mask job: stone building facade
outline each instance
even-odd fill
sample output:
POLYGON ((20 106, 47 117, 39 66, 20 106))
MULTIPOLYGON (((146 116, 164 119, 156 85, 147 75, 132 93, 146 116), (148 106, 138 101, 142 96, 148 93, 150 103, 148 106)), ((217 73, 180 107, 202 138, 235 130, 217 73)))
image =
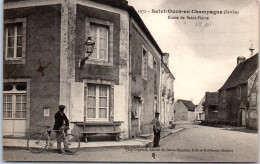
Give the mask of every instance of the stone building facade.
MULTIPOLYGON (((161 71, 163 54, 156 42, 133 7, 129 6, 125 0, 118 1, 114 0, 60 0, 46 1, 40 0, 36 1, 32 0, 6 0, 4 4, 4 77, 3 104, 3 135, 24 136, 31 132, 37 131, 44 125, 53 125, 54 121, 53 116, 58 109, 58 105, 62 104, 66 106, 65 112, 69 119, 71 132, 80 135, 85 124, 85 130, 108 131, 115 127, 121 131, 121 138, 130 138, 141 133, 148 133, 152 131, 149 123, 152 119, 155 111, 160 109, 161 98, 161 71), (87 37, 92 37, 96 43, 93 53, 82 68, 78 68, 79 60, 85 57, 84 43, 87 37)), ((172 79, 169 85, 173 92, 174 76, 168 71, 172 79)))
POLYGON ((249 101, 249 105, 247 119, 247 124, 246 122, 247 127, 253 129, 258 130, 258 109, 259 101, 258 78, 258 69, 257 71, 257 75, 253 84, 253 86, 250 92, 249 93, 249 97, 248 95, 249 101))
MULTIPOLYGON (((256 78, 258 74, 258 53, 251 57, 246 60, 246 59, 242 57, 238 57, 237 62, 238 65, 236 67, 223 86, 219 89, 218 104, 219 105, 218 112, 218 118, 219 122, 239 126, 248 126, 249 122, 249 105, 250 107, 249 101, 250 93, 256 81, 256 78)), ((252 104, 251 107, 252 110, 252 104)))
POLYGON ((205 95, 197 106, 196 105, 195 112, 195 120, 198 121, 204 121, 205 119, 205 107, 204 109, 205 103, 205 95))
POLYGON ((193 101, 178 99, 174 104, 174 120, 178 122, 179 121, 185 121, 194 122, 195 120, 195 110, 196 106, 191 102, 193 101))
POLYGON ((218 92, 206 92, 205 95, 205 101, 204 105, 205 113, 205 122, 210 123, 217 123, 218 121, 218 92))
POLYGON ((160 120, 164 125, 168 125, 171 120, 173 116, 174 97, 174 82, 175 78, 169 69, 169 64, 168 66, 169 60, 169 55, 168 53, 164 53, 162 58, 161 65, 161 79, 160 92, 159 97, 161 97, 160 110, 158 110, 160 113, 160 120))

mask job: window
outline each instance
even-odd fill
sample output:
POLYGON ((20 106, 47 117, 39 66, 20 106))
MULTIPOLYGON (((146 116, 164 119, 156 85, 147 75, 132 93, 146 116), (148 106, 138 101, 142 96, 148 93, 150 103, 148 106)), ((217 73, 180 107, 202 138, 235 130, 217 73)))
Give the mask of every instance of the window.
POLYGON ((171 84, 171 81, 169 80, 171 80, 169 76, 169 74, 167 74, 167 88, 170 89, 171 89, 171 85, 170 87, 171 84))
POLYGON ((155 59, 153 61, 153 68, 155 73, 154 74, 154 84, 157 84, 157 63, 155 59))
POLYGON ((26 89, 27 91, 27 83, 25 82, 21 82, 23 83, 4 83, 3 92, 3 118, 6 119, 24 119, 26 118, 27 94, 26 89))
POLYGON ((164 86, 167 87, 168 87, 168 76, 167 72, 165 72, 164 77, 164 86))
POLYGON ((93 37, 95 42, 94 51, 90 57, 90 60, 98 60, 107 62, 108 60, 108 28, 105 26, 103 26, 95 24, 92 24, 90 25, 92 34, 92 39, 93 37))
POLYGON ((170 81, 170 88, 172 92, 174 88, 174 86, 173 88, 174 82, 172 78, 170 81))
POLYGON ((4 45, 5 53, 4 51, 5 56, 5 60, 10 62, 14 64, 17 64, 22 61, 24 62, 25 58, 26 38, 26 26, 25 19, 19 18, 21 19, 17 19, 7 20, 5 22, 5 41, 4 45))
POLYGON ((225 102, 226 94, 224 89, 222 92, 222 96, 223 102, 225 102))
POLYGON ((139 118, 140 113, 139 109, 140 110, 141 103, 140 99, 134 98, 132 100, 132 107, 131 110, 132 110, 131 114, 132 112, 131 117, 132 119, 136 119, 139 118))
POLYGON ((238 99, 241 99, 241 86, 239 86, 237 87, 238 99))
POLYGON ((86 102, 86 116, 88 120, 108 120, 109 106, 109 86, 105 85, 87 84, 86 95, 87 100, 85 100, 86 102))
POLYGON ((154 106, 153 113, 155 113, 156 112, 158 108, 157 103, 157 96, 155 94, 154 99, 154 106))
POLYGON ((148 58, 147 60, 148 57, 146 49, 142 48, 142 77, 145 79, 147 79, 147 62, 148 58))
POLYGON ((155 59, 153 64, 155 65, 153 66, 154 68, 155 73, 157 70, 157 63, 155 59))
POLYGON ((164 79, 165 73, 163 69, 162 68, 162 73, 161 77, 162 81, 162 85, 164 85, 164 79))
POLYGON ((109 66, 113 66, 113 23, 108 21, 97 19, 86 17, 85 32, 85 38, 91 37, 95 42, 94 49, 94 51, 86 62, 88 64, 102 65, 109 66))

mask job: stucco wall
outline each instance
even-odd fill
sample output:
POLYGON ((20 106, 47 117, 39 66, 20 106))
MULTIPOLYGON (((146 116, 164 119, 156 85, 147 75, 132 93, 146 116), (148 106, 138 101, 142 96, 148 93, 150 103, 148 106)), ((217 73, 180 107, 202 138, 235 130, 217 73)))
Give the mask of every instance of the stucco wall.
POLYGON ((188 111, 188 121, 193 122, 195 121, 195 112, 191 111, 188 111))
POLYGON ((180 102, 176 101, 174 104, 175 116, 174 114, 175 121, 187 121, 188 119, 188 109, 180 102))
MULTIPOLYGON (((130 33, 131 35, 130 40, 131 52, 130 50, 131 60, 131 75, 130 79, 131 83, 131 95, 143 98, 142 108, 141 115, 141 129, 142 133, 152 133, 152 127, 150 123, 154 117, 154 105, 155 93, 159 94, 160 74, 159 68, 160 60, 155 51, 147 41, 142 35, 139 30, 134 23, 130 23, 131 29, 130 33), (149 51, 157 63, 157 67, 156 71, 148 66, 147 67, 147 79, 142 78, 142 51, 143 47, 148 51, 149 51)), ((136 119, 132 119, 132 133, 138 133, 138 124, 136 119)), ((157 107, 159 104, 158 97, 157 99, 157 107)))
POLYGON ((255 79, 251 90, 250 89, 249 100, 249 105, 248 114, 247 123, 247 127, 254 129, 258 129, 258 101, 259 97, 258 90, 258 72, 257 70, 257 75, 255 79))
POLYGON ((30 111, 26 111, 30 113, 30 129, 27 130, 31 132, 39 130, 44 124, 53 125, 54 120, 53 117, 58 108, 59 102, 59 88, 60 44, 60 5, 51 5, 53 6, 32 7, 28 8, 10 9, 4 11, 4 19, 21 18, 26 17, 26 57, 25 64, 4 64, 4 71, 3 73, 4 79, 13 78, 31 78, 30 89, 30 111), (50 62, 52 63, 48 67, 44 69, 44 76, 41 75, 41 73, 36 71, 39 67, 38 61, 40 60, 43 66, 50 62), (50 107, 50 118, 44 118, 43 111, 44 106, 50 107))
MULTIPOLYGON (((76 58, 75 62, 76 76, 76 80, 81 82, 85 79, 92 80, 105 80, 110 81, 112 85, 119 85, 124 87, 124 94, 123 92, 125 98, 123 106, 123 113, 122 117, 123 122, 121 128, 121 130, 126 132, 122 134, 122 138, 128 138, 128 96, 129 92, 128 90, 129 76, 128 71, 129 73, 129 20, 128 15, 126 11, 121 10, 107 6, 92 2, 82 2, 82 5, 80 4, 77 5, 77 14, 76 18, 77 22, 76 33, 76 58), (109 53, 109 58, 108 63, 95 62, 90 60, 88 60, 82 69, 78 69, 78 61, 84 57, 85 57, 85 52, 84 43, 86 39, 89 32, 86 26, 86 17, 88 21, 92 20, 99 21, 104 23, 109 24, 109 35, 108 37, 113 39, 111 43, 109 39, 108 49, 109 53)), ((120 95, 116 95, 113 91, 114 86, 111 86, 110 105, 110 121, 114 121, 113 118, 114 100, 120 97, 120 95)))
POLYGON ((120 32, 119 34, 120 28, 120 14, 93 8, 80 5, 77 5, 77 14, 76 21, 77 19, 76 36, 76 79, 80 80, 89 78, 90 79, 97 79, 110 80, 114 81, 118 86, 119 82, 119 50, 120 32), (114 56, 113 57, 113 64, 112 66, 108 66, 93 64, 87 64, 80 70, 79 71, 78 65, 78 61, 84 57, 85 57, 85 49, 84 44, 87 36, 84 34, 86 34, 85 23, 86 17, 98 19, 108 21, 113 23, 113 54, 109 54, 114 56))

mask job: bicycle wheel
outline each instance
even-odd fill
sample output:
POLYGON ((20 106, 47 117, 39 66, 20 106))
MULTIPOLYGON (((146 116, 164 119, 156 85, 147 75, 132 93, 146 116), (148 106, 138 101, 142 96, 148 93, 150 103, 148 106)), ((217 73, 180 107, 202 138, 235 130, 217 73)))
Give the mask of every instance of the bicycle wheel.
POLYGON ((67 134, 69 135, 66 135, 64 141, 63 140, 64 144, 64 153, 67 154, 72 155, 74 154, 79 150, 80 146, 80 142, 79 138, 75 135, 71 134, 67 134))
POLYGON ((48 140, 45 134, 43 133, 36 133, 32 135, 31 135, 27 141, 27 148, 33 153, 40 153, 42 152, 46 149, 47 145, 47 140, 48 140))

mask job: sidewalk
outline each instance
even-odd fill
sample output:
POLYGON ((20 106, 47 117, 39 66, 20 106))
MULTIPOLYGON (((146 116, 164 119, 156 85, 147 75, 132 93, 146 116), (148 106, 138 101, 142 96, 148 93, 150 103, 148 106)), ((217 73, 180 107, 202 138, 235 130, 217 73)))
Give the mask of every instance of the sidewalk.
MULTIPOLYGON (((139 138, 135 138, 137 139, 127 140, 123 140, 118 142, 114 141, 105 141, 85 142, 80 142, 80 147, 81 149, 88 148, 97 148, 116 147, 147 147, 152 141, 153 143, 153 138, 145 139, 139 138)), ((25 139, 7 138, 3 138, 3 143, 2 143, 4 148, 12 148, 27 149, 27 140, 25 139)), ((161 138, 167 137, 168 136, 184 129, 184 128, 179 127, 181 128, 169 129, 163 131, 163 134, 161 138)), ((57 148, 56 147, 56 143, 54 147, 53 145, 53 149, 57 148)))

